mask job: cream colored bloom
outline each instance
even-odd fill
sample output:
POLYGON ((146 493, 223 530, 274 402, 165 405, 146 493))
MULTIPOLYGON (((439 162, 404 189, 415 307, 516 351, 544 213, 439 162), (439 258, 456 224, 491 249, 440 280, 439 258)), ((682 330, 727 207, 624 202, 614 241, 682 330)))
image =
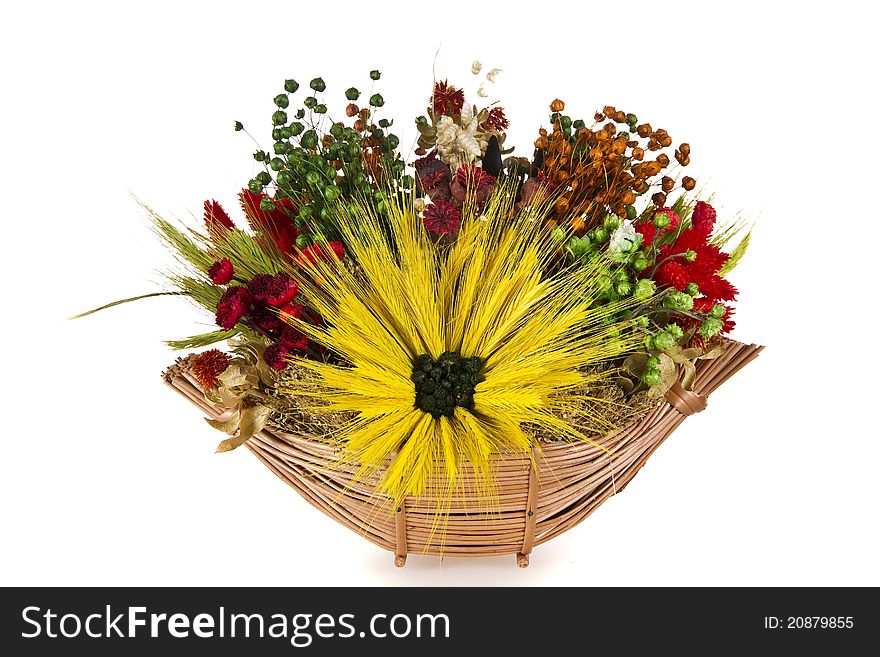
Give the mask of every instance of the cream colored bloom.
POLYGON ((626 219, 612 233, 609 239, 608 251, 609 255, 612 259, 625 259, 630 252, 638 245, 641 240, 641 235, 635 232, 633 224, 630 220, 626 219))
POLYGON ((442 116, 436 126, 436 147, 440 160, 456 170, 464 164, 469 163, 481 158, 485 149, 488 145, 485 139, 480 139, 477 135, 478 121, 471 106, 466 105, 462 108, 461 117, 461 124, 455 122, 451 116, 442 116))

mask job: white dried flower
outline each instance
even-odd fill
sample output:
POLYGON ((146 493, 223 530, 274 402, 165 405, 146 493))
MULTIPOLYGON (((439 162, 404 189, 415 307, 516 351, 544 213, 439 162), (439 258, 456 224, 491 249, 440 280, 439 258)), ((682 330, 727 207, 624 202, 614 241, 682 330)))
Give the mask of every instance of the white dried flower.
POLYGON ((483 84, 480 84, 480 85, 477 91, 477 95, 480 97, 484 98, 488 97, 488 93, 487 93, 483 84))
POLYGON ((618 260, 627 256, 641 241, 641 235, 636 232, 632 222, 627 219, 622 222, 617 229, 613 231, 609 239, 608 250, 609 256, 613 259, 618 260))
POLYGON ((477 137, 477 119, 473 114, 472 108, 466 105, 462 110, 461 119, 463 125, 459 125, 450 116, 442 116, 436 126, 436 147, 440 160, 456 170, 463 164, 472 162, 477 159, 481 158, 484 150, 488 144, 483 140, 477 137))
POLYGON ((474 60, 472 64, 471 69, 472 74, 476 75, 479 74, 482 68, 482 63, 478 60, 474 60))
POLYGON ((489 82, 494 83, 496 76, 502 72, 503 69, 493 68, 486 74, 486 78, 489 82))
POLYGON ((461 120, 461 125, 466 126, 474 121, 475 117, 474 112, 474 108, 472 105, 465 103, 462 107, 460 114, 461 120))

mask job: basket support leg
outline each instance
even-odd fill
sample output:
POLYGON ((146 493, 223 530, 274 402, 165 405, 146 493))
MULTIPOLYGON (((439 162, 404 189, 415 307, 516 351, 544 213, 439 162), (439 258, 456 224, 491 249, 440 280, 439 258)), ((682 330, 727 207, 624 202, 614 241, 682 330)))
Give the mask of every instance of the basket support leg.
POLYGON ((527 501, 525 510, 523 543, 520 550, 516 555, 516 562, 518 567, 525 568, 529 565, 529 558, 534 542, 536 528, 537 512, 537 465, 538 451, 535 447, 532 454, 532 462, 530 468, 528 486, 527 501))
POLYGON ((405 499, 395 510, 395 519, 396 541, 394 563, 396 567, 402 567, 406 564, 407 554, 406 517, 405 499))

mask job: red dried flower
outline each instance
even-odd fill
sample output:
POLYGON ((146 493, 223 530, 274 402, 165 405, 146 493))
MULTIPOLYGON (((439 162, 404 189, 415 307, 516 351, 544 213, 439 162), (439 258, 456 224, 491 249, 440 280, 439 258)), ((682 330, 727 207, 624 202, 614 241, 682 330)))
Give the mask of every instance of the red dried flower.
POLYGON ((305 311, 305 307, 300 304, 288 304, 279 310, 279 316, 283 322, 287 322, 291 319, 304 319, 305 311))
POLYGON ((464 103, 464 92, 445 81, 435 83, 431 100, 434 113, 448 115, 460 114, 464 103))
MULTIPOLYGON (((734 300, 737 293, 736 288, 717 274, 717 273, 729 259, 729 255, 725 253, 717 246, 707 243, 708 233, 691 226, 679 235, 674 244, 661 247, 658 253, 658 260, 661 261, 671 256, 692 251, 696 257, 692 260, 688 260, 681 255, 659 267, 655 279, 658 283, 672 285, 670 270, 681 268, 687 280, 696 284, 702 295, 715 300, 734 300), (671 262, 675 262, 679 268, 669 266, 671 262)), ((679 290, 684 289, 674 285, 679 290)), ((708 225, 703 223, 704 228, 708 225)))
POLYGON ((648 221, 635 224, 634 228, 636 232, 642 235, 641 245, 650 245, 656 237, 656 228, 651 221, 648 221))
POLYGON ((267 194, 255 194, 248 189, 243 189, 239 196, 243 210, 252 229, 259 234, 268 235, 283 254, 290 255, 295 252, 295 242, 299 232, 294 223, 294 218, 298 211, 293 201, 287 197, 274 201, 275 209, 269 212, 263 211, 260 206, 262 200, 267 194))
POLYGON ((265 349, 263 356, 265 362, 272 368, 276 370, 282 370, 286 368, 288 364, 288 350, 283 344, 272 344, 265 349))
POLYGON ((436 197, 449 199, 449 185, 451 178, 449 167, 439 160, 436 156, 436 151, 433 151, 426 156, 415 161, 413 164, 420 187, 427 194, 433 198, 436 197))
POLYGON ((251 305, 251 298, 247 288, 240 286, 230 286, 225 291, 218 303, 216 311, 216 321, 217 325, 226 330, 232 329, 245 313, 247 313, 251 305))
POLYGON ((343 244, 337 241, 329 241, 328 245, 332 251, 339 260, 343 260, 345 256, 345 250, 343 244))
POLYGON ((502 131, 507 129, 510 124, 504 112, 503 108, 499 106, 495 106, 489 110, 487 119, 481 124, 482 129, 502 131))
POLYGON ((270 337, 276 338, 280 335, 284 325, 279 315, 276 310, 269 306, 261 303, 255 303, 247 315, 248 322, 270 337))
POLYGON ((217 262, 216 262, 209 268, 208 273, 210 280, 217 285, 226 285, 232 280, 234 273, 233 265, 228 259, 224 258, 217 262))
POLYGON ((269 287, 272 284, 274 276, 267 274, 256 274, 247 284, 247 288, 252 298, 256 302, 267 302, 267 298, 269 287))
POLYGON ((449 180, 449 175, 448 171, 436 170, 428 171, 419 177, 419 181, 423 189, 427 192, 434 190, 444 184, 448 184, 449 180))
POLYGON ((698 201, 695 206, 692 216, 691 223, 696 232, 703 236, 704 241, 709 236, 714 228, 717 214, 712 206, 702 201, 698 201))
POLYGON ((459 184, 467 188, 483 189, 488 186, 492 185, 496 182, 496 178, 485 172, 481 167, 473 165, 464 165, 457 170, 456 175, 456 179, 459 184))
POLYGON ((725 279, 717 275, 712 276, 702 280, 694 280, 702 294, 714 300, 734 301, 738 293, 738 289, 725 279))
POLYGON ((275 275, 269 283, 266 290, 266 301, 273 306, 280 307, 292 301, 298 293, 299 289, 297 284, 288 274, 280 273, 275 275))
POLYGON ((215 239, 224 239, 224 232, 234 228, 234 224, 220 204, 216 200, 204 201, 204 219, 209 235, 215 239))
POLYGON ((438 198, 428 205, 424 211, 423 220, 427 229, 439 235, 443 235, 455 232, 459 228, 461 217, 461 212, 456 206, 449 202, 438 198))
POLYGON ((683 291, 690 279, 687 270, 676 260, 672 260, 664 263, 658 267, 653 277, 654 281, 661 286, 670 286, 679 291, 683 291))
POLYGON ((289 349, 293 349, 302 351, 308 348, 309 341, 307 337, 294 327, 290 326, 285 326, 281 336, 281 345, 289 349))
POLYGON ((191 370, 196 379, 204 389, 214 389, 218 387, 219 383, 218 376, 227 370, 231 361, 229 355, 217 349, 211 349, 194 356, 190 361, 191 370))
POLYGON ((313 263, 319 260, 327 260, 331 254, 339 260, 344 259, 345 252, 344 247, 340 242, 333 241, 327 243, 327 248, 323 248, 322 244, 316 243, 308 246, 300 251, 300 264, 306 264, 313 263))

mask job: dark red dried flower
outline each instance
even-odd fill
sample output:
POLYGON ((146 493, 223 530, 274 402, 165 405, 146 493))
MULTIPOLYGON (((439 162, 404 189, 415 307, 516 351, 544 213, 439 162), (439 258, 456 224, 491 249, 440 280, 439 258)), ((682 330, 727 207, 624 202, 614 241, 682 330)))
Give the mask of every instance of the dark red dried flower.
POLYGON ((480 167, 472 165, 464 165, 458 169, 455 177, 449 187, 451 197, 462 205, 470 194, 473 198, 478 207, 482 207, 494 187, 496 179, 480 167))
POLYGON ((437 152, 433 151, 426 156, 415 161, 414 166, 420 187, 427 194, 433 198, 449 199, 449 185, 451 178, 449 167, 435 157, 437 152))
POLYGON ((228 259, 224 258, 217 262, 216 262, 209 268, 208 273, 210 280, 217 285, 226 285, 232 280, 234 273, 233 265, 228 259))
POLYGON ((478 189, 482 189, 496 182, 496 178, 485 172, 481 167, 473 165, 465 165, 460 167, 456 173, 456 178, 459 184, 468 188, 473 188, 474 186, 478 189))
POLYGON ((264 350, 263 358, 270 367, 276 370, 282 370, 286 368, 288 364, 287 360, 288 356, 288 350, 283 344, 272 344, 264 350))
POLYGON ((460 114, 464 103, 464 92, 445 81, 435 83, 432 98, 432 106, 434 114, 442 114, 449 115, 460 114))
POLYGON ((293 300, 298 293, 299 289, 297 284, 288 274, 280 273, 275 275, 269 283, 266 290, 266 301, 270 304, 277 307, 283 306, 293 300))
POLYGON ((224 239, 224 232, 234 228, 234 224, 220 204, 215 200, 206 200, 204 203, 204 219, 209 235, 216 240, 219 239, 224 239))
POLYGON ((487 119, 480 125, 484 129, 502 131, 507 129, 510 124, 504 112, 503 108, 499 106, 495 106, 489 110, 487 119))
POLYGON ((256 302, 267 302, 268 291, 274 277, 268 274, 256 274, 247 284, 247 288, 251 295, 252 299, 256 302))
POLYGON ((716 210, 710 205, 702 201, 698 201, 695 206, 692 216, 691 222, 693 227, 696 232, 703 236, 704 241, 709 236, 714 228, 716 220, 716 210))
POLYGON ((281 336, 281 345, 289 349, 293 349, 302 351, 308 348, 309 341, 307 337, 294 327, 290 326, 285 326, 281 336))
POLYGON ((280 309, 279 316, 284 322, 288 322, 288 318, 295 319, 305 319, 305 307, 300 304, 288 304, 280 309))
POLYGON ((229 355, 217 349, 211 349, 193 356, 190 362, 191 371, 197 380, 204 389, 214 389, 218 387, 219 383, 218 376, 226 371, 231 361, 229 355))
POLYGON ((248 322, 270 337, 276 338, 280 335, 284 325, 277 311, 268 305, 261 303, 255 303, 247 315, 248 322))
POLYGON ((448 171, 439 170, 435 169, 435 170, 425 172, 419 179, 421 185, 424 190, 429 193, 435 190, 439 187, 449 182, 449 175, 448 171))
POLYGON ((243 315, 247 313, 251 305, 251 298, 247 288, 240 286, 229 286, 219 300, 216 311, 216 321, 217 325, 226 330, 232 329, 243 315))
POLYGON ((438 198, 428 205, 424 211, 423 220, 427 229, 439 235, 443 235, 455 232, 459 228, 461 217, 461 212, 456 206, 449 202, 438 198))

